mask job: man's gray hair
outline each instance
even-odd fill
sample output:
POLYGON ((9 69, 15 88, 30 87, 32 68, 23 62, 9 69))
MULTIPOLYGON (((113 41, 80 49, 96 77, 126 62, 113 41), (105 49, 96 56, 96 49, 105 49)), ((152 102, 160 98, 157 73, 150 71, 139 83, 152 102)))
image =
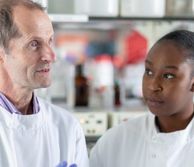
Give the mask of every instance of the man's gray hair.
POLYGON ((45 10, 41 5, 31 0, 0 0, 0 47, 4 48, 6 52, 7 51, 9 50, 9 44, 10 40, 18 37, 22 35, 21 34, 17 26, 14 22, 13 17, 13 8, 20 5, 24 6, 30 9, 37 9, 43 11, 45 10))

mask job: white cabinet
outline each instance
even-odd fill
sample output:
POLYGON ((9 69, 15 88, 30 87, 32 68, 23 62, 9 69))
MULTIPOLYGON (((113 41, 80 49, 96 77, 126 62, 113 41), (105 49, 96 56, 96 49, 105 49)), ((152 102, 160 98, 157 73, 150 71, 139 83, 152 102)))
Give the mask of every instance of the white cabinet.
POLYGON ((74 0, 75 12, 77 14, 86 14, 90 16, 96 16, 105 17, 118 16, 119 14, 119 0, 80 0, 74 0))
POLYGON ((57 14, 74 14, 74 1, 72 0, 48 0, 48 13, 57 14))
POLYGON ((130 17, 163 17, 165 14, 165 0, 121 0, 121 16, 130 17))
MULTIPOLYGON (((83 14, 91 16, 109 17, 114 16, 118 16, 119 14, 119 0, 47 0, 48 8, 48 13, 57 14, 83 14)), ((36 0, 39 1, 46 1, 44 0, 36 0)))

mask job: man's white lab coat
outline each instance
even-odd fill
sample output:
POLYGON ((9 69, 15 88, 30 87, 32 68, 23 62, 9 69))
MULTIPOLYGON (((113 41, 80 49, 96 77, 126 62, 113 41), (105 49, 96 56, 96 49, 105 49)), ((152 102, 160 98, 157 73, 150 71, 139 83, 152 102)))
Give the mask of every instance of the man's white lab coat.
POLYGON ((4 108, 0 107, 0 167, 55 167, 62 161, 66 161, 70 164, 76 163, 78 167, 88 167, 88 161, 87 152, 86 148, 84 135, 80 126, 77 120, 75 119, 65 110, 48 103, 38 98, 40 106, 40 112, 36 114, 30 115, 25 115, 11 114, 7 111, 4 108))

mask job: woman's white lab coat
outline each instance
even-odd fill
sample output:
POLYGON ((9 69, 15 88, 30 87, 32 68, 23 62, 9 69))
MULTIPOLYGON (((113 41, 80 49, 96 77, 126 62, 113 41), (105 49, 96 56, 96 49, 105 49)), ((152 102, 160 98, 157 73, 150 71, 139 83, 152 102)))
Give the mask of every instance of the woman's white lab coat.
POLYGON ((66 161, 70 164, 76 163, 80 167, 88 167, 88 160, 84 136, 81 128, 78 122, 67 112, 65 110, 45 102, 39 98, 40 112, 36 114, 30 115, 26 115, 10 114, 7 110, 6 112, 4 108, 0 107, 0 167, 55 167, 62 161, 66 161))
POLYGON ((132 119, 110 130, 101 138, 93 149, 91 153, 90 162, 90 167, 194 167, 194 125, 193 120, 191 121, 185 130, 169 133, 159 133, 155 125, 155 117, 151 114, 146 114, 145 116, 141 116, 138 118, 132 119))

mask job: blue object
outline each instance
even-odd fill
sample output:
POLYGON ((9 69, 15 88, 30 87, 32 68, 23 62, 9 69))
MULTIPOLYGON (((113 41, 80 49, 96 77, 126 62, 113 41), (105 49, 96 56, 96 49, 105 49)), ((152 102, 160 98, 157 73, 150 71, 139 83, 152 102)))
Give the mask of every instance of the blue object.
MULTIPOLYGON (((69 166, 68 165, 66 161, 64 161, 62 162, 55 167, 67 167, 69 166)), ((69 167, 77 167, 77 165, 75 164, 71 164, 69 167)))
POLYGON ((68 162, 64 161, 62 162, 55 167, 67 167, 67 163, 68 162))
POLYGON ((90 42, 89 42, 87 46, 85 51, 87 56, 90 57, 95 57, 99 55, 106 54, 111 55, 109 56, 114 56, 115 54, 115 46, 114 41, 92 41, 90 42))

